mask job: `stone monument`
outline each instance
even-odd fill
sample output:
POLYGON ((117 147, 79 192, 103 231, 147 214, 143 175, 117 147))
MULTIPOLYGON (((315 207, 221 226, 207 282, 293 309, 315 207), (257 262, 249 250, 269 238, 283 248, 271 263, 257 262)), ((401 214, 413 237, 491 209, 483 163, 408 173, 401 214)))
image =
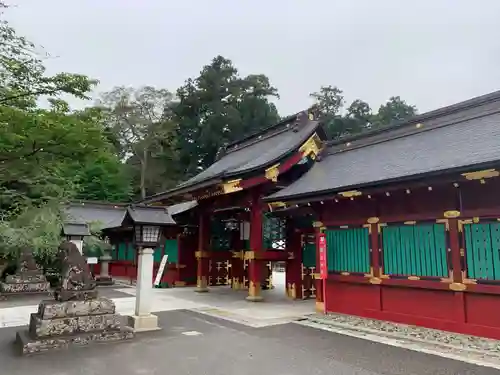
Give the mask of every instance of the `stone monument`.
POLYGON ((3 296, 32 294, 39 293, 50 294, 50 285, 42 271, 37 265, 30 249, 24 249, 19 256, 16 273, 13 275, 7 275, 4 281, 0 283, 0 292, 3 296))
POLYGON ((62 271, 62 282, 54 294, 55 300, 44 300, 39 305, 37 313, 31 314, 29 329, 17 332, 16 339, 16 344, 22 354, 32 354, 60 348, 64 348, 71 345, 82 346, 95 342, 114 342, 134 338, 133 329, 121 325, 122 318, 116 311, 114 302, 106 298, 98 297, 95 282, 82 255, 75 244, 65 240, 59 247, 59 255, 62 271))

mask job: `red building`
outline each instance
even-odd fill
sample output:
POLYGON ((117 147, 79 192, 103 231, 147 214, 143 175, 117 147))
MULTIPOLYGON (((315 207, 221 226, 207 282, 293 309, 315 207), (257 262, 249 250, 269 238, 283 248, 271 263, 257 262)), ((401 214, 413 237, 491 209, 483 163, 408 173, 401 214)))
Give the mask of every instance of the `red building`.
POLYGON ((317 280, 317 307, 321 310, 405 323, 500 339, 500 206, 500 91, 417 116, 413 119, 390 128, 374 130, 361 135, 330 143, 324 147, 315 164, 303 176, 263 200, 279 206, 295 218, 314 213, 316 234, 322 233, 326 236, 328 276, 326 280, 317 280))

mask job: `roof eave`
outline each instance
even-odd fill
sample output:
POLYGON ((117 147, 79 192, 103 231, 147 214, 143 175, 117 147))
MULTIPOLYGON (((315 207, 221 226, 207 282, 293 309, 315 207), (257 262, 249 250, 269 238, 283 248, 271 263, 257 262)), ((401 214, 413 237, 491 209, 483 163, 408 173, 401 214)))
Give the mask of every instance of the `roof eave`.
POLYGON ((348 191, 363 188, 372 188, 384 185, 401 182, 412 181, 416 182, 424 178, 434 177, 445 174, 464 173, 476 168, 487 169, 500 165, 500 160, 493 161, 450 169, 440 170, 413 175, 405 176, 379 181, 370 182, 330 189, 326 189, 314 192, 308 192, 277 197, 268 196, 263 198, 263 202, 274 202, 278 201, 283 202, 291 202, 304 201, 308 199, 321 200, 319 199, 330 197, 334 194, 344 191, 348 191))

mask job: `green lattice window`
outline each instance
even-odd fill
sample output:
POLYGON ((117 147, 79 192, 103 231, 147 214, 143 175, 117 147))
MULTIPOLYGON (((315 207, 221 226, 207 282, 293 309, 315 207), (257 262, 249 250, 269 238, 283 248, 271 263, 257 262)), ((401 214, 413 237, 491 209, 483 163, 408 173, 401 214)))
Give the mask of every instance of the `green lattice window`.
POLYGON ((306 235, 304 239, 303 248, 303 253, 302 264, 306 267, 315 267, 316 265, 316 248, 315 235, 306 235))
POLYGON ((231 238, 231 232, 228 230, 226 230, 226 223, 222 221, 218 220, 213 220, 211 224, 211 249, 215 251, 226 251, 230 250, 231 238))
POLYGON ((327 263, 329 271, 338 272, 367 273, 370 271, 370 256, 369 233, 368 228, 350 228, 346 229, 330 229, 326 231, 327 249, 327 263))
POLYGON ((449 273, 448 268, 446 237, 446 229, 444 224, 426 224, 425 223, 412 225, 390 225, 382 228, 383 270, 385 274, 392 275, 410 276, 431 277, 447 277, 449 273))
POLYGON ((467 272, 468 278, 488 280, 500 280, 500 223, 497 222, 493 223, 478 223, 464 225, 464 231, 466 255, 467 272))
POLYGON ((263 243, 264 249, 269 249, 284 250, 286 245, 285 241, 286 233, 285 235, 286 227, 286 220, 276 217, 264 215, 263 220, 263 243))
POLYGON ((135 250, 133 244, 129 243, 119 243, 116 248, 116 251, 115 260, 124 261, 135 261, 136 257, 135 256, 135 250))

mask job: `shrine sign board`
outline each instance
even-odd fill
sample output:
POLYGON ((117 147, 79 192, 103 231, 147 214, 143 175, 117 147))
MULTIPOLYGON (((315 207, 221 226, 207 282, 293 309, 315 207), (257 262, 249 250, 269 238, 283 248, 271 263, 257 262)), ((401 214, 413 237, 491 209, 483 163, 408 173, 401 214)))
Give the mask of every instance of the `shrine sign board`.
POLYGON ((324 233, 320 233, 318 241, 319 251, 320 274, 320 279, 327 279, 328 274, 327 259, 327 248, 326 237, 324 233))

